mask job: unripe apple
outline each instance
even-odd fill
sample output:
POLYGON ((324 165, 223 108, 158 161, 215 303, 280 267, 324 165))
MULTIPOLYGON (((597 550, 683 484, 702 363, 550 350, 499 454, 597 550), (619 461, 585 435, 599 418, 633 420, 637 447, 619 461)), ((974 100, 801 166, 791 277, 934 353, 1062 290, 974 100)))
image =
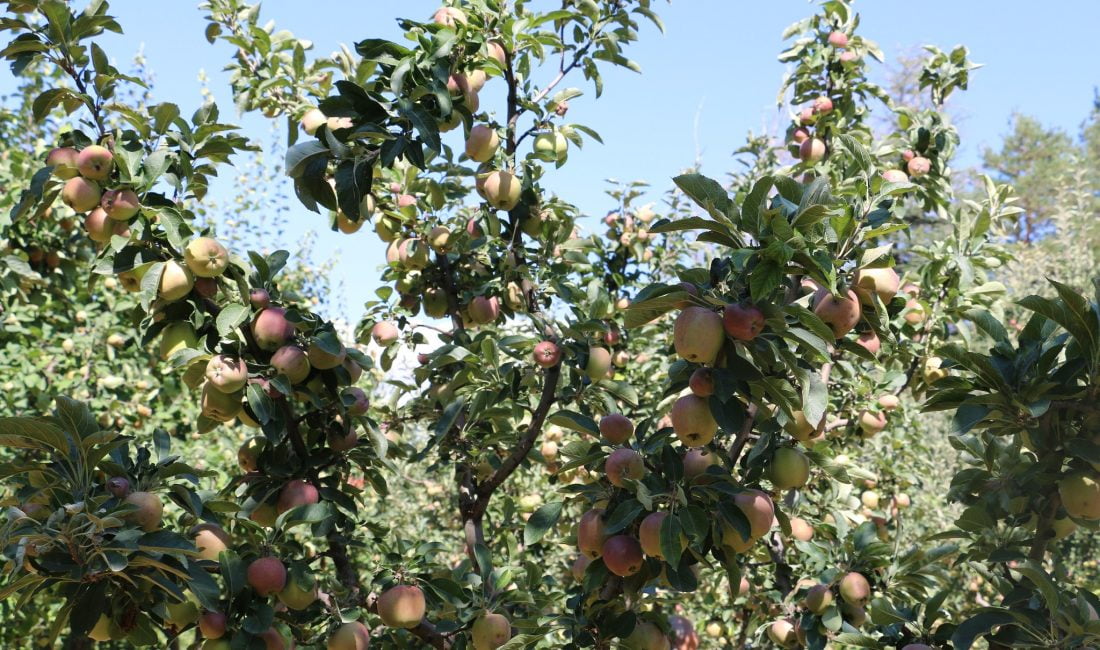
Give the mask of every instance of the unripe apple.
POLYGON ((486 612, 475 620, 471 628, 471 638, 474 650, 495 650, 509 641, 511 637, 511 626, 509 620, 501 614, 486 612))
POLYGON ((737 340, 746 341, 751 341, 763 331, 765 324, 764 316, 761 310, 752 305, 728 304, 723 311, 723 325, 726 333, 737 340))
POLYGON ((306 609, 316 601, 318 596, 317 586, 312 576, 293 572, 289 573, 285 587, 277 593, 278 600, 291 610, 300 611, 306 609))
POLYGON ((900 401, 897 395, 888 393, 880 396, 877 401, 879 407, 886 411, 892 411, 898 408, 900 401))
POLYGON ((327 642, 327 650, 368 650, 370 643, 370 636, 368 628, 357 620, 341 624, 327 642))
POLYGON ((342 365, 346 357, 346 349, 343 345, 338 343, 339 347, 338 353, 334 354, 322 348, 315 341, 310 344, 307 355, 309 362, 312 367, 322 370, 328 370, 342 365))
POLYGON ((793 447, 780 447, 774 452, 769 468, 769 476, 775 488, 780 490, 794 488, 799 488, 805 485, 808 480, 810 471, 809 461, 805 454, 793 447))
POLYGON ((894 506, 898 509, 906 509, 910 507, 911 503, 910 497, 904 493, 899 493, 894 496, 893 500, 894 506))
POLYGON ((66 205, 77 212, 86 212, 99 206, 101 198, 101 191, 98 184, 94 181, 79 177, 75 177, 66 181, 62 189, 61 198, 66 205))
POLYGON ((267 556, 252 561, 247 568, 247 582, 260 596, 265 597, 280 591, 285 587, 287 578, 287 571, 281 560, 272 556, 267 556))
POLYGON ((496 321, 500 314, 499 300, 495 297, 476 296, 471 301, 468 308, 471 319, 478 324, 487 324, 496 321))
POLYGON ((100 206, 110 219, 118 221, 127 221, 137 214, 141 207, 137 195, 129 189, 109 190, 103 193, 100 200, 100 206))
POLYGON ((716 455, 706 448, 689 448, 684 456, 683 463, 684 476, 688 481, 692 480, 706 472, 707 468, 718 463, 716 455))
POLYGON ((855 342, 873 355, 877 355, 881 348, 881 341, 877 334, 874 330, 868 330, 860 333, 855 342))
POLYGON ((557 344, 552 341, 542 341, 535 345, 533 353, 533 357, 536 364, 543 368, 550 368, 555 366, 561 361, 561 350, 557 344))
POLYGON ((443 253, 447 251, 450 240, 451 232, 446 226, 437 226, 432 228, 428 235, 427 240, 430 247, 438 253, 443 253))
POLYGON ((781 647, 788 648, 792 648, 798 646, 798 640, 795 628, 791 621, 785 619, 781 619, 772 622, 768 627, 766 633, 770 640, 781 647))
POLYGON ((815 294, 813 312, 831 328, 836 338, 840 338, 852 330, 862 316, 858 296, 850 289, 842 296, 833 295, 823 288, 815 294))
POLYGON ((624 650, 670 650, 670 642, 657 625, 651 622, 638 620, 631 634, 624 639, 622 643, 624 650))
POLYGON ((876 492, 869 490, 862 492, 860 497, 860 501, 865 508, 872 509, 878 509, 880 502, 880 497, 876 492))
POLYGON ((551 133, 541 133, 534 139, 533 148, 535 157, 546 162, 561 162, 565 160, 567 156, 568 146, 568 141, 564 135, 559 132, 555 131, 551 133))
POLYGON ((301 128, 309 135, 315 135, 320 126, 326 124, 327 118, 323 112, 315 107, 305 112, 301 118, 300 123, 301 128))
POLYGON ((125 496, 124 503, 136 506, 136 510, 127 513, 123 518, 137 526, 146 532, 151 532, 160 528, 163 514, 163 503, 158 495, 148 492, 138 491, 125 496))
POLYGON ((941 368, 943 360, 938 357, 929 357, 922 363, 922 374, 925 383, 930 385, 948 376, 948 370, 941 368))
POLYGON ((701 363, 710 363, 714 361, 725 340, 722 317, 712 310, 697 306, 689 306, 677 316, 674 327, 674 346, 677 354, 686 360, 701 363))
POLYGON ((113 156, 109 150, 99 145, 90 145, 79 152, 76 159, 76 164, 81 176, 87 179, 95 181, 104 181, 109 177, 114 167, 113 156))
POLYGON ((198 344, 198 337, 189 322, 178 321, 169 324, 162 331, 159 346, 159 352, 162 360, 166 360, 178 351, 188 348, 196 348, 198 344))
POLYGON ((261 310, 251 322, 251 332, 258 346, 264 350, 273 351, 284 345, 287 341, 293 337, 295 330, 294 325, 285 318, 286 310, 278 307, 268 307, 261 310))
POLYGON ((110 221, 106 213, 102 208, 96 207, 87 214, 85 218, 84 225, 85 230, 92 241, 103 243, 110 241, 112 234, 113 225, 110 221))
POLYGON ((868 305, 872 304, 871 294, 876 294, 884 304, 889 304, 899 290, 900 278, 892 268, 883 267, 881 268, 864 268, 857 270, 853 278, 853 283, 852 287, 862 303, 868 305))
POLYGON ((200 617, 198 626, 200 632, 204 639, 219 639, 223 637, 226 631, 228 621, 226 617, 223 613, 210 611, 204 614, 200 617))
POLYGON ((189 242, 184 251, 184 259, 187 266, 195 276, 211 278, 222 275, 228 267, 229 261, 229 254, 226 248, 214 239, 209 237, 200 237, 189 242))
POLYGON ((221 354, 213 357, 208 361, 205 372, 206 379, 209 383, 222 392, 227 393, 234 393, 244 388, 248 377, 247 365, 244 361, 227 355, 221 354))
POLYGON ((813 102, 813 108, 815 113, 824 114, 832 111, 834 106, 832 100, 826 96, 818 96, 813 102))
POLYGON ((292 384, 299 384, 307 378, 311 371, 311 364, 305 352, 295 345, 286 345, 275 351, 271 357, 270 364, 277 372, 286 376, 292 384))
POLYGON ((605 512, 603 509, 590 509, 583 514, 578 523, 576 537, 579 550, 586 556, 593 559, 600 557, 602 552, 603 546, 608 537, 603 516, 605 512))
POLYGON ((202 415, 213 421, 224 423, 232 421, 242 409, 243 391, 232 393, 225 393, 207 383, 203 387, 200 404, 200 410, 202 415))
POLYGON ((825 420, 824 414, 819 422, 815 425, 809 422, 802 410, 797 410, 792 413, 793 419, 785 425, 785 429, 797 440, 804 442, 810 439, 823 428, 825 420))
POLYGON ((508 211, 514 208, 519 202, 522 190, 522 181, 508 171, 492 171, 485 179, 483 186, 487 202, 496 209, 508 211))
POLYGON ((842 599, 850 605, 861 607, 865 606, 870 599, 871 593, 871 588, 866 578, 861 574, 857 572, 849 572, 840 581, 839 591, 842 599))
POLYGON ((800 159, 804 162, 809 163, 815 163, 823 159, 826 153, 826 147, 824 142, 817 138, 811 138, 801 143, 799 150, 800 159))
POLYGON ((809 589, 803 602, 807 610, 815 614, 822 614, 831 606, 834 601, 834 596, 828 584, 817 584, 809 589))
POLYGON ((734 503, 746 516, 750 523, 750 533, 753 538, 759 538, 766 534, 773 524, 774 516, 774 506, 770 497, 762 491, 754 489, 749 489, 738 493, 734 497, 734 503))
POLYGON ((465 25, 468 21, 465 14, 461 9, 454 7, 441 7, 433 14, 433 20, 436 24, 452 28, 459 24, 465 25))
POLYGON ((923 157, 917 156, 907 162, 907 169, 911 177, 916 178, 921 178, 930 172, 931 168, 931 161, 928 159, 923 157))
POLYGON ((897 183, 908 182, 908 175, 903 171, 896 169, 891 169, 883 172, 882 177, 886 183, 897 183))
POLYGON ((925 319, 927 315, 923 304, 914 298, 910 298, 906 303, 904 315, 904 320, 908 323, 914 325, 922 323, 925 319))
POLYGON ((713 370, 709 368, 697 368, 692 374, 689 379, 689 388, 695 396, 705 398, 714 394, 715 390, 715 378, 713 370))
POLYGON ((611 354, 606 348, 598 347, 590 347, 588 360, 585 369, 585 374, 593 381, 598 381, 608 376, 611 366, 611 354))
POLYGON ((129 494, 130 490, 130 482, 126 477, 117 476, 109 479, 106 483, 106 488, 109 493, 118 498, 122 498, 129 494))
POLYGON ((805 107, 799 111, 799 123, 802 125, 811 125, 816 121, 817 117, 814 112, 812 107, 805 107))
POLYGON ((409 238, 400 241, 397 245, 398 260, 406 269, 417 270, 421 270, 427 267, 430 262, 428 248, 419 238, 409 238))
POLYGON ((280 492, 276 506, 276 512, 280 514, 296 507, 315 504, 319 502, 319 493, 316 487, 307 481, 300 479, 294 479, 286 483, 280 492))
POLYGON ((190 270, 172 258, 164 263, 158 291, 158 297, 167 302, 172 302, 180 299, 189 294, 194 285, 194 277, 190 270))
POLYGON ((814 530, 812 526, 802 518, 796 517, 790 518, 791 534, 795 539, 802 541, 809 541, 813 538, 814 530))
POLYGON ((268 503, 262 503, 255 508, 249 515, 249 519, 253 521, 261 526, 270 528, 274 526, 277 518, 277 514, 273 505, 268 503))
POLYGON ((411 585, 396 585, 383 592, 377 599, 377 611, 384 624, 389 627, 410 629, 417 626, 424 617, 426 606, 424 595, 419 587, 411 585))
POLYGON ((71 147, 53 148, 48 154, 46 160, 46 164, 53 167, 52 174, 56 177, 65 180, 76 177, 79 173, 77 166, 78 151, 71 147))
POLYGON ((699 447, 708 444, 717 432, 718 426, 710 409, 708 400, 694 395, 686 395, 679 398, 674 404, 669 414, 671 419, 674 431, 682 443, 688 447, 699 447))
POLYGON ((609 537, 602 547, 602 557, 608 569, 613 573, 621 577, 626 577, 636 574, 641 568, 644 561, 642 549, 638 541, 629 535, 620 534, 609 537))
POLYGON ((122 347, 125 343, 125 337, 117 333, 113 333, 108 336, 106 341, 109 346, 113 347, 118 348, 122 347))
POLYGON ((624 487, 626 479, 635 480, 640 480, 646 475, 646 470, 643 457, 637 451, 627 448, 620 448, 613 451, 609 456, 605 464, 605 472, 610 483, 618 487, 624 487))
POLYGON ((1067 475, 1058 482, 1058 488, 1063 507, 1070 516, 1087 520, 1093 520, 1100 519, 1100 482, 1097 477, 1078 471, 1067 475))
POLYGON ((471 159, 478 162, 487 162, 493 157, 499 146, 499 136, 496 130, 488 126, 479 124, 471 128, 465 144, 465 154, 471 159))
POLYGON ((618 445, 624 444, 633 436, 634 430, 634 425, 631 420, 620 414, 610 414, 600 419, 599 428, 602 437, 611 444, 618 445))
POLYGON ((717 639, 723 637, 724 630, 720 622, 715 621, 711 621, 704 628, 705 632, 708 637, 717 639))
POLYGON ((201 524, 191 528, 191 534, 200 558, 216 562, 221 552, 228 549, 231 542, 230 536, 219 526, 215 524, 201 524))
POLYGON ((838 30, 830 33, 827 40, 829 44, 839 49, 844 49, 848 44, 848 38, 847 34, 838 30))
POLYGON ((884 429, 887 421, 885 413, 879 412, 873 412, 869 410, 864 410, 860 413, 859 424, 863 438, 868 438, 872 437, 884 429))
POLYGON ((591 563, 592 559, 586 555, 582 553, 575 558, 570 568, 570 572, 574 579, 579 583, 583 583, 585 573, 588 567, 591 563))

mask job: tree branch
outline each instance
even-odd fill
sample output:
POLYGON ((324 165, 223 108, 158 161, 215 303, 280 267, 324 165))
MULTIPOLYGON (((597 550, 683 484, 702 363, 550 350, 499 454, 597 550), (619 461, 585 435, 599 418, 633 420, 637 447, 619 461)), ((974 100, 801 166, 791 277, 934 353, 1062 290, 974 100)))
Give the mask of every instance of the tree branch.
POLYGON ((758 409, 755 404, 750 404, 747 409, 747 417, 734 441, 728 450, 727 455, 733 465, 736 465, 743 450, 748 441, 753 428, 758 409))

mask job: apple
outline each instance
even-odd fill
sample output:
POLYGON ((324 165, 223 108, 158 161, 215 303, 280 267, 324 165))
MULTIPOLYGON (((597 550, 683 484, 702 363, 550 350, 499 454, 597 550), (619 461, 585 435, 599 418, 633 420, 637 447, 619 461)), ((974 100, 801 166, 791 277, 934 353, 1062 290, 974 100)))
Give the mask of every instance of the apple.
POLYGON ((894 507, 898 509, 906 509, 910 507, 911 503, 910 497, 904 493, 897 493, 893 499, 894 507))
POLYGON ((76 164, 81 176, 87 179, 95 181, 103 181, 108 179, 114 167, 113 156, 109 150, 99 145, 90 145, 79 152, 76 159, 76 164))
POLYGON ((166 360, 178 351, 188 348, 196 348, 198 344, 198 337, 189 322, 177 321, 169 324, 162 331, 159 346, 159 353, 162 360, 166 360))
POLYGON ((314 135, 321 125, 326 124, 328 118, 322 111, 316 108, 313 108, 306 111, 300 119, 300 127, 309 135, 314 135))
POLYGON ((106 483, 106 488, 109 493, 118 498, 124 498, 130 491, 130 483, 128 479, 120 476, 116 476, 109 479, 106 483))
POLYGON ((465 25, 468 21, 466 15, 461 9, 454 7, 441 7, 433 14, 433 20, 436 24, 452 28, 459 24, 465 25))
POLYGON ((491 160, 499 146, 499 136, 496 130, 488 126, 479 124, 471 128, 465 144, 465 154, 472 160, 483 163, 491 160))
POLYGON ((598 347, 590 347, 588 359, 585 368, 585 373, 591 381, 598 381, 607 377, 611 369, 611 354, 606 348, 598 347))
POLYGON ((160 528, 163 514, 163 504, 159 496, 150 492, 138 491, 125 496, 124 503, 136 506, 136 510, 126 513, 123 518, 139 527, 146 532, 151 532, 160 528))
POLYGON ((274 506, 267 503, 262 503, 255 508, 249 515, 249 519, 264 527, 274 527, 277 517, 274 506))
POLYGON ((790 621, 786 619, 779 619, 769 624, 766 631, 767 635, 771 641, 780 646, 786 648, 792 648, 799 645, 796 630, 794 624, 790 621))
POLYGON ((368 650, 370 643, 370 636, 368 628, 358 621, 351 621, 340 625, 327 642, 327 650, 368 650))
POLYGON ((210 611, 205 613, 200 617, 198 626, 201 634, 204 639, 219 639, 223 637, 226 631, 227 625, 227 618, 224 613, 210 611))
POLYGON ((158 295, 163 301, 172 302, 178 300, 189 294, 194 285, 194 276, 190 270, 173 259, 164 263, 163 270, 160 280, 158 295))
POLYGON ((840 610, 843 616, 844 620, 857 629, 863 626, 866 621, 867 617, 866 611, 863 607, 846 603, 841 603, 840 610))
POLYGON ((810 471, 809 461, 805 454, 793 447, 780 447, 774 453, 769 466, 769 475, 775 488, 781 490, 793 488, 800 488, 805 485, 808 480, 810 471))
POLYGON ((315 486, 302 479, 294 479, 286 483, 280 492, 276 506, 276 512, 280 514, 296 507, 315 504, 319 502, 319 492, 315 486))
POLYGON ((810 588, 804 598, 803 603, 807 610, 815 614, 822 614, 831 606, 834 601, 834 597, 828 584, 817 584, 810 588))
POLYGON ((592 560, 590 557, 582 553, 575 558, 570 568, 570 572, 574 579, 579 583, 583 583, 585 573, 592 560))
POLYGON ((99 185, 94 181, 79 177, 75 177, 66 181, 62 189, 61 196, 63 202, 76 212, 86 212, 99 206, 101 198, 101 191, 99 185))
POLYGON ((629 535, 619 534, 608 538, 604 543, 602 549, 602 557, 608 569, 617 576, 626 577, 633 575, 641 569, 644 560, 642 549, 638 541, 629 535))
POLYGON ((311 366, 308 356, 298 347, 294 345, 286 345, 275 351, 270 360, 271 365, 278 373, 286 376, 292 384, 299 384, 307 378, 311 371, 311 366))
POLYGON ((870 438, 884 429, 886 425, 887 421, 885 413, 864 410, 860 413, 859 424, 863 438, 870 438))
POLYGON ((507 58, 506 51, 501 43, 495 40, 486 41, 487 56, 493 59, 503 68, 506 64, 507 58))
POLYGON ((471 628, 471 638, 474 650, 495 650, 509 641, 511 637, 511 626, 509 620, 502 614, 486 612, 476 619, 471 628))
POLYGON ((104 210, 100 207, 96 207, 88 213, 85 218, 84 225, 85 230, 91 240, 100 243, 105 243, 111 240, 113 226, 104 210))
POLYGON ((804 442, 810 439, 823 428, 825 420, 824 413, 817 425, 810 423, 802 410, 797 410, 792 413, 792 419, 785 425, 785 429, 797 440, 804 442))
POLYGON ((791 534, 795 539, 802 541, 809 541, 813 538, 814 530, 812 526, 802 518, 796 517, 790 518, 791 534))
POLYGON ((870 599, 871 589, 869 584, 865 577, 861 574, 856 572, 850 572, 843 577, 840 583, 840 594, 843 600, 850 605, 861 607, 865 606, 870 599))
POLYGON ((377 599, 377 611, 383 622, 387 627, 410 629, 417 626, 422 620, 425 614, 426 606, 424 595, 419 587, 412 585, 396 585, 383 592, 377 599))
POLYGON ((487 324, 496 321, 500 314, 499 300, 495 297, 476 296, 471 301, 468 308, 471 319, 474 323, 481 324, 487 324))
POLYGON ((278 307, 268 307, 261 310, 251 322, 251 331, 257 345, 263 350, 274 351, 282 346, 293 337, 295 330, 294 325, 285 318, 286 310, 278 307))
POLYGON ((103 642, 124 638, 125 634, 119 625, 105 614, 101 614, 96 623, 88 633, 88 637, 96 641, 103 642))
POLYGON ((582 554, 592 559, 600 558, 603 546, 608 537, 603 517, 606 512, 602 509, 590 509, 583 514, 578 522, 576 535, 578 547, 582 554))
POLYGON ((697 368, 690 377, 688 382, 689 388, 694 395, 703 398, 713 395, 715 391, 715 378, 713 370, 709 368, 697 368))
POLYGON ((213 278, 222 275, 228 267, 229 261, 229 254, 226 248, 214 239, 209 237, 200 237, 189 242, 184 251, 184 259, 187 266, 193 274, 199 277, 213 278))
POLYGON ((610 414, 601 418, 598 426, 602 437, 611 444, 620 445, 625 443, 630 439, 634 432, 634 425, 631 420, 620 414, 610 414))
POLYGON ((818 96, 813 102, 813 109, 815 113, 824 114, 832 111, 834 107, 833 102, 828 96, 818 96))
POLYGON ((792 132, 792 141, 796 144, 801 144, 811 137, 810 131, 804 127, 800 126, 792 132))
POLYGON ((813 310, 816 315, 831 328, 836 338, 840 338, 852 330, 862 316, 858 296, 850 289, 842 296, 837 296, 830 293, 824 287, 815 293, 813 310))
POLYGON ((200 277, 195 279, 195 292, 201 297, 211 299, 217 294, 218 288, 217 280, 213 278, 208 278, 200 277))
POLYGON ((203 387, 200 404, 202 415, 214 421, 224 423, 232 421, 242 409, 243 391, 232 393, 225 393, 207 383, 203 387))
POLYGON ((802 125, 811 125, 816 121, 817 117, 814 112, 812 107, 805 107, 799 111, 799 123, 802 125))
POLYGON ((519 202, 522 190, 522 181, 508 171, 492 171, 485 179, 483 186, 487 202, 496 209, 508 211, 513 209, 519 202))
POLYGON ((1061 496, 1062 504, 1068 514, 1072 517, 1088 520, 1100 519, 1100 483, 1095 475, 1090 475, 1081 471, 1077 471, 1066 476, 1058 482, 1059 495, 1061 496))
MULTIPOLYGON (((664 512, 653 512, 646 516, 639 526, 639 541, 642 549, 646 555, 664 560, 660 544, 660 533, 661 527, 668 514, 664 512)), ((681 533, 680 540, 681 550, 688 545, 687 537, 681 533)))
POLYGON ((926 359, 922 365, 922 373, 925 384, 932 384, 948 376, 948 370, 941 368, 943 361, 941 358, 933 356, 926 359))
POLYGON ((726 333, 739 341, 751 341, 763 331, 765 324, 764 316, 761 310, 754 305, 728 304, 723 311, 723 325, 726 333))
POLYGON ((684 456, 683 463, 683 469, 685 478, 690 481, 705 473, 708 467, 718 464, 717 456, 708 449, 700 447, 688 449, 684 456))
POLYGON ((734 497, 734 503, 745 515, 750 523, 750 535, 754 538, 759 538, 766 534, 771 527, 774 519, 774 506, 770 497, 762 491, 754 489, 749 489, 738 493, 734 497))
POLYGON ((903 171, 896 169, 890 169, 883 172, 881 175, 884 181, 888 183, 899 183, 908 182, 908 175, 903 171))
POLYGON ((129 189, 109 190, 103 193, 100 200, 100 206, 106 213, 110 219, 118 221, 127 221, 137 214, 141 207, 137 195, 129 189))
POLYGON ((556 131, 548 133, 541 133, 534 139, 533 148, 535 157, 542 161, 559 163, 564 161, 567 157, 568 145, 568 140, 562 133, 556 131))
POLYGON ((911 150, 904 150, 902 153, 903 160, 907 162, 912 160, 917 154, 911 150))
POLYGON ((928 159, 923 157, 917 156, 907 162, 907 168, 909 175, 915 178, 921 178, 930 172, 931 168, 931 161, 928 159))
POLYGON ((622 645, 625 650, 670 650, 670 642, 657 625, 651 622, 638 620, 630 635, 623 639, 622 645))
POLYGON ((608 480, 617 487, 624 487, 626 479, 639 480, 645 476, 646 470, 643 458, 639 452, 628 448, 620 448, 613 451, 609 456, 605 464, 605 470, 608 480))
POLYGON ((674 431, 682 443, 688 447, 699 447, 708 444, 717 432, 718 426, 710 409, 708 400, 692 394, 680 397, 673 405, 670 414, 674 431))
POLYGON ((191 534, 201 559, 217 562, 220 553, 228 548, 231 542, 229 535, 219 526, 215 524, 201 524, 191 528, 191 534))
POLYGON ((862 304, 872 305, 871 295, 875 293, 884 304, 889 304, 899 290, 900 278, 892 268, 886 267, 879 268, 864 268, 857 270, 853 278, 853 283, 852 287, 862 304))
POLYGON ((311 575, 293 571, 289 574, 285 587, 277 593, 278 600, 291 610, 300 611, 306 609, 318 599, 318 591, 315 581, 311 575))
POLYGON ((249 302, 254 308, 261 309, 268 307, 270 304, 270 296, 268 291, 262 288, 252 288, 249 292, 249 302))
POLYGON ((223 393, 234 393, 244 388, 248 378, 248 371, 246 363, 240 359, 222 354, 213 356, 208 362, 205 371, 205 376, 208 382, 223 393))
POLYGON ((287 579, 287 571, 281 560, 272 556, 267 556, 252 561, 247 568, 247 581, 258 594, 265 597, 280 591, 285 587, 287 579))
POLYGON ((307 355, 310 365, 315 368, 322 370, 328 370, 336 367, 342 365, 346 357, 346 349, 343 345, 338 343, 339 347, 338 353, 334 354, 325 350, 318 345, 316 341, 312 341, 309 347, 307 355))
POLYGON ((808 163, 816 163, 824 158, 826 151, 826 147, 824 142, 817 138, 811 138, 801 143, 799 150, 799 156, 802 161, 808 163))
POLYGON ((900 401, 897 395, 889 393, 880 396, 877 401, 878 405, 885 411, 892 411, 898 408, 900 401))
POLYGON ((838 30, 830 33, 827 38, 829 44, 839 49, 844 49, 848 44, 848 37, 846 33, 838 30))
POLYGON ((358 444, 358 434, 353 428, 345 433, 342 429, 331 429, 326 437, 327 443, 330 449, 339 453, 343 453, 355 448, 358 444))
POLYGON ((872 330, 861 332, 855 343, 862 347, 873 355, 877 355, 881 348, 881 341, 876 332, 872 330))
POLYGON ((723 637, 724 630, 720 622, 716 621, 711 621, 704 628, 705 632, 708 637, 717 639, 723 637))
POLYGON ((558 345, 552 341, 542 341, 535 345, 533 356, 536 364, 543 368, 550 368, 556 366, 560 362, 562 354, 558 345))
POLYGON ((421 270, 428 267, 430 260, 428 252, 428 248, 419 238, 408 238, 400 241, 397 247, 398 259, 401 265, 410 270, 421 270))
POLYGON ((431 229, 428 234, 427 241, 430 247, 438 253, 443 253, 447 251, 450 240, 451 232, 446 226, 436 226, 431 229))
POLYGON ((76 177, 79 173, 77 166, 78 151, 71 147, 53 148, 47 155, 46 160, 46 164, 53 167, 52 174, 56 177, 65 180, 76 177))
POLYGON ((689 306, 678 315, 674 325, 674 346, 678 355, 689 361, 701 363, 710 363, 714 361, 725 340, 722 317, 712 310, 697 306, 689 306))
POLYGON ((369 400, 365 392, 360 388, 352 386, 346 389, 342 393, 342 399, 346 404, 350 399, 350 404, 347 404, 347 411, 350 416, 360 416, 365 414, 369 409, 369 400))
POLYGON ((685 617, 678 615, 672 615, 668 619, 673 650, 697 650, 699 646, 699 637, 695 630, 691 621, 685 617))

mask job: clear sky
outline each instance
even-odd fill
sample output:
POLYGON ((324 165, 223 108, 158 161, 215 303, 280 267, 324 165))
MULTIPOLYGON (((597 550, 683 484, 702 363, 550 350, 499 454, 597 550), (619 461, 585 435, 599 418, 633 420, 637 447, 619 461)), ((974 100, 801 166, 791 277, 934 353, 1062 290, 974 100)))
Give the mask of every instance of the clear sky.
MULTIPOLYGON (((760 131, 777 123, 775 95, 785 67, 775 59, 783 47, 780 36, 785 26, 813 12, 817 5, 795 0, 679 0, 670 5, 655 0, 654 6, 667 25, 664 36, 646 22, 640 41, 626 53, 643 68, 643 75, 608 69, 603 98, 593 102, 591 89, 580 76, 571 84, 584 88, 587 96, 573 102, 569 118, 598 130, 606 143, 571 152, 567 166, 549 173, 548 185, 590 214, 601 214, 608 209, 603 178, 646 179, 658 193, 669 185, 668 179, 695 159, 698 144, 704 171, 720 178, 731 166, 730 152, 742 143, 747 130, 760 131)), ((913 1, 878 0, 855 3, 863 18, 859 34, 878 42, 889 59, 927 42, 948 49, 959 43, 969 46, 973 60, 986 65, 972 75, 970 89, 953 99, 963 140, 959 165, 975 164, 983 147, 997 145, 1014 111, 1036 116, 1046 124, 1074 131, 1089 111, 1100 76, 1094 49, 1100 17, 1100 3, 1095 0, 1061 0, 1038 5, 1020 0, 986 1, 931 0, 913 1)), ((204 17, 193 0, 114 0, 111 7, 127 34, 100 41, 116 64, 125 70, 133 53, 141 47, 156 78, 156 101, 174 101, 188 114, 200 103, 198 72, 204 69, 226 120, 235 118, 222 68, 232 54, 228 44, 208 45, 203 35, 204 17)), ((367 37, 401 38, 395 16, 429 17, 439 2, 430 0, 268 0, 262 15, 301 38, 312 40, 319 56, 367 37)), ((341 251, 340 275, 347 290, 345 316, 358 317, 362 303, 372 295, 384 251, 373 232, 365 228, 352 237, 326 231, 321 217, 293 204, 288 242, 306 230, 321 230, 317 255, 341 251)), ((268 142, 269 123, 255 114, 235 120, 258 142, 268 142)), ((10 72, 0 74, 0 90, 11 87, 10 72)), ((491 108, 493 94, 483 93, 482 108, 491 108)), ((446 135, 456 142, 462 137, 457 130, 446 135)), ((220 182, 231 183, 232 174, 224 174, 220 182)))

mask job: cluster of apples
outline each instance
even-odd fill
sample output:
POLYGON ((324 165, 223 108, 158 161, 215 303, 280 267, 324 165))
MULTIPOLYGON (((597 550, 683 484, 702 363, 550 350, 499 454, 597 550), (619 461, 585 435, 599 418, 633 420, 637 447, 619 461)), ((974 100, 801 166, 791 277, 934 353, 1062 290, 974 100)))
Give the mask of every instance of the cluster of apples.
POLYGON ((93 144, 78 150, 73 147, 61 147, 51 150, 47 155, 46 162, 51 168, 54 176, 65 181, 61 193, 62 201, 77 213, 86 213, 85 228, 91 240, 100 243, 108 242, 113 235, 129 237, 128 222, 142 209, 139 200, 133 189, 111 182, 115 166, 113 153, 104 146, 93 144))
MULTIPOLYGON (((859 629, 866 621, 867 615, 865 609, 872 596, 871 586, 864 574, 854 571, 842 574, 834 583, 814 583, 808 586, 800 581, 799 587, 804 590, 801 606, 808 612, 818 615, 823 614, 838 602, 836 596, 839 595, 839 609, 846 622, 859 629)), ((792 618, 781 618, 770 623, 766 629, 766 634, 771 641, 782 647, 791 648, 805 645, 805 630, 792 618)))
MULTIPOLYGON (((648 231, 647 226, 658 216, 651 208, 645 206, 637 210, 623 214, 617 211, 610 212, 604 217, 603 222, 608 229, 607 236, 609 240, 616 242, 621 250, 629 250, 633 243, 638 242, 644 245, 655 239, 657 235, 648 231)), ((642 252, 642 261, 650 261, 653 257, 654 251, 646 246, 642 252)))

